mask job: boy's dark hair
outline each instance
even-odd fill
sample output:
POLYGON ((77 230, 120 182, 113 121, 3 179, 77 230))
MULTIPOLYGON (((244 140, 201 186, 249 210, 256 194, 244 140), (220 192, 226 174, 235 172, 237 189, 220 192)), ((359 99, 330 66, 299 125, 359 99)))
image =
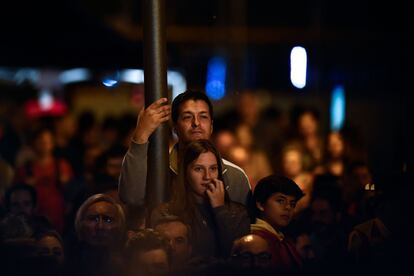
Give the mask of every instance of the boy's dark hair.
POLYGON ((259 180, 259 181, 255 187, 253 197, 255 202, 258 202, 264 204, 267 200, 271 196, 276 193, 282 193, 286 195, 294 196, 298 200, 304 196, 304 194, 298 185, 291 179, 281 175, 273 174, 259 180))
POLYGON ((32 206, 35 207, 36 207, 37 203, 37 195, 36 191, 34 187, 24 183, 18 183, 8 188, 5 193, 5 205, 7 210, 10 211, 11 197, 14 192, 19 191, 27 191, 30 195, 32 202, 32 206))
POLYGON ((206 102, 209 108, 209 110, 210 118, 213 119, 213 107, 211 102, 207 95, 205 93, 198 91, 188 90, 184 92, 175 97, 175 98, 172 103, 172 120, 175 124, 177 122, 179 113, 179 109, 181 105, 189 100, 192 100, 196 101, 200 100, 206 102))

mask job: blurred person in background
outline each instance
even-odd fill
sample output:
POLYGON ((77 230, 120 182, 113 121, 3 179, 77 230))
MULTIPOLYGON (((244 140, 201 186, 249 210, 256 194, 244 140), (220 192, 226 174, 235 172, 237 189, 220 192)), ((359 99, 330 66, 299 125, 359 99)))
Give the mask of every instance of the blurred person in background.
POLYGON ((347 263, 347 254, 346 250, 347 236, 349 225, 346 224, 343 212, 343 204, 340 191, 336 186, 326 186, 325 187, 314 192, 310 206, 309 214, 310 230, 310 235, 315 255, 315 259, 320 266, 323 272, 330 272, 332 273, 346 267, 347 263))
POLYGON ((32 146, 34 154, 33 159, 29 160, 22 166, 17 168, 16 173, 16 181, 24 182, 35 187, 38 199, 38 210, 39 214, 44 215, 48 218, 57 230, 62 234, 64 227, 65 209, 64 190, 66 185, 72 180, 73 172, 71 167, 68 161, 62 158, 56 158, 54 154, 55 142, 53 132, 48 128, 40 128, 34 132, 32 140, 32 146))
POLYGON ((24 183, 16 183, 7 190, 5 194, 5 204, 7 213, 16 215, 23 214, 26 216, 33 229, 37 230, 40 229, 53 229, 53 226, 47 217, 38 214, 37 207, 37 196, 36 189, 32 186, 28 185, 24 183))
POLYGON ((237 144, 230 151, 229 156, 229 160, 240 166, 246 173, 248 177, 253 190, 258 180, 272 173, 272 169, 266 153, 262 150, 255 146, 255 142, 253 134, 251 129, 246 125, 242 125, 237 128, 236 132, 237 144))
POLYGON ((301 144, 297 144, 292 143, 287 145, 282 149, 281 154, 281 165, 280 172, 284 175, 293 180, 300 188, 304 194, 304 195, 297 203, 295 210, 295 216, 297 216, 307 208, 308 208, 311 200, 313 189, 313 177, 312 173, 304 170, 303 162, 303 152, 301 144))
POLYGON ((315 108, 309 107, 301 107, 299 106, 292 109, 292 122, 293 132, 289 140, 297 142, 301 144, 304 150, 303 155, 304 169, 308 171, 313 171, 321 163, 323 155, 323 151, 324 142, 320 132, 320 121, 319 112, 315 108))
POLYGON ((322 163, 315 169, 315 173, 320 174, 328 173, 337 176, 342 176, 345 170, 348 161, 346 155, 347 147, 343 136, 340 132, 336 131, 331 131, 328 135, 326 141, 325 152, 322 163))
POLYGON ((13 181, 14 177, 14 170, 12 166, 6 162, 0 154, 0 217, 2 212, 1 210, 2 206, 4 203, 4 198, 5 192, 11 185, 13 181))
POLYGON ((223 158, 229 159, 230 153, 230 152, 234 146, 235 147, 237 143, 237 139, 234 133, 231 129, 226 128, 224 129, 220 129, 215 131, 212 135, 212 140, 219 151, 223 158))

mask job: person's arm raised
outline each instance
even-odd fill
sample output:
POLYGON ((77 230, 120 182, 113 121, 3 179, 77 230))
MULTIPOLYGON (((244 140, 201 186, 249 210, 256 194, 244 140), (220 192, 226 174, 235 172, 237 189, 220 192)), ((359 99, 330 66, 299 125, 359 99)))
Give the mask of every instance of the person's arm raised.
POLYGON ((140 111, 137 121, 137 125, 133 135, 131 144, 124 158, 119 179, 119 194, 122 201, 126 204, 136 206, 141 205, 145 203, 145 196, 147 172, 147 160, 148 140, 151 135, 161 123, 168 121, 170 114, 171 106, 166 104, 167 102, 167 98, 161 98, 146 108, 140 111))
POLYGON ((169 120, 171 111, 171 106, 167 104, 167 98, 160 98, 145 109, 142 109, 139 114, 137 121, 137 125, 135 130, 133 134, 133 140, 135 143, 142 144, 147 143, 149 138, 154 131, 163 123, 169 120))

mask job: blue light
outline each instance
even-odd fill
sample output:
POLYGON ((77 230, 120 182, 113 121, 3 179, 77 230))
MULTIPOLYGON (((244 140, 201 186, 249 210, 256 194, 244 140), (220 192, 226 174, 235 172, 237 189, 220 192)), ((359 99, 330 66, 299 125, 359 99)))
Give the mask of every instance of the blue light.
POLYGON ((307 55, 306 50, 302 47, 296 46, 298 47, 294 47, 291 51, 290 58, 290 78, 293 85, 297 88, 301 89, 305 87, 306 83, 307 60, 307 55))
POLYGON ((330 113, 330 127, 332 131, 337 131, 341 129, 344 123, 345 119, 345 91, 343 86, 342 85, 339 85, 335 86, 332 92, 331 100, 330 113))
POLYGON ((108 79, 104 79, 102 82, 104 86, 109 87, 113 87, 117 85, 118 83, 118 81, 117 80, 106 78, 108 79))
POLYGON ((223 98, 225 94, 225 90, 226 68, 226 63, 224 59, 220 57, 215 57, 209 60, 207 71, 207 80, 205 88, 207 94, 211 99, 215 100, 219 100, 223 98))
POLYGON ((102 84, 107 87, 110 88, 112 88, 118 85, 119 83, 120 77, 120 73, 117 71, 114 72, 106 75, 102 78, 102 84))

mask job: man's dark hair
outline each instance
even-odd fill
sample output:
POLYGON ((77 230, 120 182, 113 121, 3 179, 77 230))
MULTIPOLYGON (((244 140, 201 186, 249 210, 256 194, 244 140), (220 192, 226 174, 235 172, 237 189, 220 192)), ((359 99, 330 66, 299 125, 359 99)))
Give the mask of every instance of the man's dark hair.
POLYGON ((179 109, 182 104, 190 100, 199 101, 199 100, 203 101, 207 104, 209 108, 209 113, 212 120, 213 118, 213 107, 211 102, 207 95, 200 91, 188 90, 184 92, 175 97, 175 98, 172 103, 172 120, 175 124, 177 122, 179 113, 179 109))
POLYGON ((178 222, 183 224, 186 227, 187 231, 187 238, 190 243, 192 243, 192 229, 190 225, 186 223, 183 219, 177 216, 173 215, 167 215, 169 216, 164 216, 161 218, 152 223, 153 224, 153 228, 156 229, 156 227, 162 224, 166 224, 174 222, 178 222))
POLYGON ((169 262, 171 262, 171 254, 172 254, 170 245, 168 240, 160 233, 150 228, 146 228, 136 232, 130 239, 126 242, 125 253, 127 259, 131 259, 134 254, 138 252, 147 252, 152 250, 161 249, 165 251, 168 257, 169 262))
POLYGON ((293 196, 298 200, 304 196, 304 194, 298 185, 291 179, 281 175, 273 174, 259 180, 259 181, 255 187, 253 196, 255 201, 264 204, 267 200, 271 196, 276 193, 282 193, 286 195, 293 196))
POLYGON ((8 188, 5 193, 5 205, 8 211, 10 211, 11 197, 14 192, 19 191, 27 191, 30 195, 32 202, 33 207, 36 207, 37 201, 37 195, 36 191, 34 187, 24 183, 18 183, 8 188))

